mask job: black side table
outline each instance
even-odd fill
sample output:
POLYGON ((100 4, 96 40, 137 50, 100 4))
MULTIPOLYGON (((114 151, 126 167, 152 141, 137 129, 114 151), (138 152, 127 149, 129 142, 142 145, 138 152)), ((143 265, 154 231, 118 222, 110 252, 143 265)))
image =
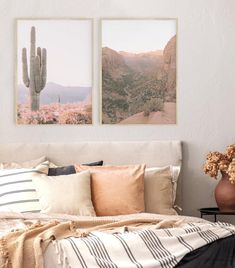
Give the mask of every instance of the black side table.
POLYGON ((218 211, 220 210, 216 207, 211 207, 207 208, 201 208, 197 210, 199 210, 201 214, 201 218, 203 218, 204 215, 214 215, 214 222, 218 221, 217 220, 217 215, 235 215, 235 211, 233 212, 224 212, 218 211))

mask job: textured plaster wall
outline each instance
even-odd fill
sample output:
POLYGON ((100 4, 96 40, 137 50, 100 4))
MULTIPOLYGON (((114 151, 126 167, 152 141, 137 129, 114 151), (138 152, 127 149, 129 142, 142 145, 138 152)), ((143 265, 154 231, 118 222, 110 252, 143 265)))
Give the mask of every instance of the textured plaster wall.
POLYGON ((93 0, 0 0, 0 138, 1 142, 64 142, 102 140, 165 140, 178 139, 184 142, 184 159, 182 177, 182 193, 184 213, 198 216, 197 207, 214 205, 213 192, 216 182, 202 174, 202 167, 205 155, 210 150, 223 150, 226 145, 235 141, 235 23, 235 0, 93 0), (94 113, 94 126, 17 126, 14 121, 14 82, 15 60, 15 35, 14 20, 18 17, 48 18, 55 17, 85 17, 94 18, 94 97, 93 101, 94 113), (99 48, 100 38, 98 34, 100 17, 178 17, 178 124, 173 126, 162 125, 142 126, 100 126, 99 121, 99 48))

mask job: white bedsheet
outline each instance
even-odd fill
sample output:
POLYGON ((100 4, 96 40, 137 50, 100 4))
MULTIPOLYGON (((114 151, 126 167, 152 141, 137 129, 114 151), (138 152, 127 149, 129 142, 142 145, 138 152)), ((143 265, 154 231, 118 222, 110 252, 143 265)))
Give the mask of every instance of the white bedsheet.
MULTIPOLYGON (((159 215, 142 213, 144 214, 135 214, 127 216, 109 217, 97 217, 96 221, 107 219, 126 219, 127 217, 131 219, 144 218, 164 219, 166 222, 174 220, 180 223, 173 228, 157 229, 154 225, 147 229, 130 227, 127 232, 125 228, 115 233, 106 231, 102 232, 98 231, 91 232, 87 237, 77 238, 73 237, 55 241, 49 245, 44 255, 44 262, 45 268, 70 268, 94 268, 98 267, 111 268, 130 268, 135 267, 142 268, 169 268, 173 267, 188 253, 196 249, 219 239, 235 234, 235 226, 224 223, 212 223, 202 219, 193 217, 159 215)), ((34 223, 38 221, 47 222, 53 219, 57 219, 63 221, 85 219, 95 219, 92 217, 79 217, 67 215, 59 215, 7 213, 0 213, 0 234, 3 235, 10 231, 17 229, 27 228, 28 224, 34 223)))

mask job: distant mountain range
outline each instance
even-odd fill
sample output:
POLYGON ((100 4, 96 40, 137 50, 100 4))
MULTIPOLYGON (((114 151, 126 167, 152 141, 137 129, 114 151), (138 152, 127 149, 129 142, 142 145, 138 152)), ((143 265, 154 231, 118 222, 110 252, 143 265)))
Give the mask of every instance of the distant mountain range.
POLYGON ((151 102, 151 100, 160 99, 164 102, 176 102, 176 36, 173 36, 168 42, 163 50, 159 50, 142 53, 133 53, 122 51, 116 51, 108 47, 102 47, 102 101, 103 123, 118 123, 127 118, 143 111, 146 104, 151 102))
MULTIPOLYGON (((43 105, 53 103, 72 103, 77 102, 90 101, 92 93, 92 88, 90 87, 85 87, 63 86, 52 82, 48 82, 42 91, 40 95, 40 103, 43 105)), ((27 88, 23 85, 18 85, 18 103, 22 104, 27 102, 27 101, 29 97, 29 89, 27 88)))
POLYGON ((118 53, 124 58, 126 64, 131 68, 137 72, 144 73, 150 73, 157 74, 159 70, 160 66, 161 68, 163 64, 163 51, 161 50, 155 50, 157 51, 153 51, 142 53, 131 53, 122 51, 118 53))

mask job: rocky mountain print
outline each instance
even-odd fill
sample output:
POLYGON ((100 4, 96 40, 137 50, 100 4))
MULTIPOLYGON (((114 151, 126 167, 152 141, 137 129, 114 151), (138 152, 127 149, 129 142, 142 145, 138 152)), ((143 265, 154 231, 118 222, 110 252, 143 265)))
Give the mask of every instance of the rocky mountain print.
POLYGON ((159 50, 136 54, 123 51, 116 51, 107 47, 102 47, 102 111, 103 115, 102 119, 104 124, 114 124, 118 123, 125 124, 151 123, 160 124, 173 124, 176 120, 176 43, 176 35, 169 40, 163 51, 159 50))

